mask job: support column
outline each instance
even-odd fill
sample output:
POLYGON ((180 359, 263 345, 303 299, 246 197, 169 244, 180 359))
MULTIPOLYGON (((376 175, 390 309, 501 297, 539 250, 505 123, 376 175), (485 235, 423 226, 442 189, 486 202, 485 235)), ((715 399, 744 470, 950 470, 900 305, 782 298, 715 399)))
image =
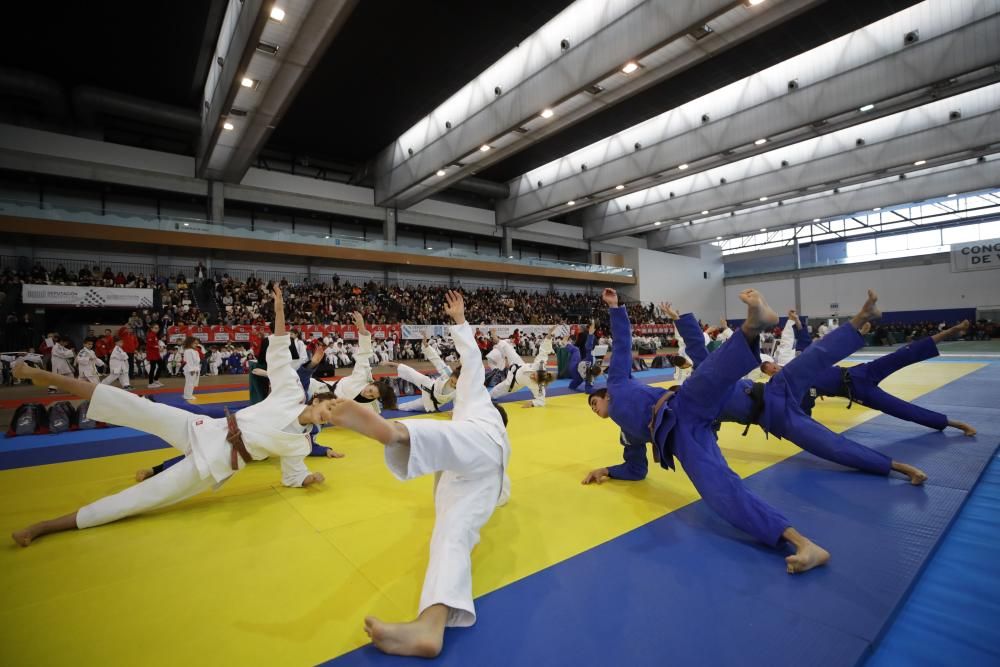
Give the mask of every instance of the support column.
POLYGON ((209 203, 210 221, 215 224, 221 224, 224 220, 224 184, 220 181, 210 181, 209 194, 209 203))
POLYGON ((506 258, 513 256, 512 237, 512 231, 510 227, 504 226, 502 229, 502 255, 506 258))
POLYGON ((395 245, 397 238, 396 229, 397 231, 397 211, 394 207, 385 209, 385 220, 383 226, 383 232, 384 242, 388 245, 395 245))

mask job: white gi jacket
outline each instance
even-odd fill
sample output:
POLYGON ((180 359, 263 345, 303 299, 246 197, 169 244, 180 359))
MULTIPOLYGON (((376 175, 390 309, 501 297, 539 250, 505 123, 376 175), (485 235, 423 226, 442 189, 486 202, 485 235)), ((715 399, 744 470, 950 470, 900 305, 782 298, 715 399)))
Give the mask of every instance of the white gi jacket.
POLYGON ((95 352, 91 349, 83 347, 77 355, 76 359, 80 375, 88 377, 96 375, 97 367, 103 367, 104 363, 97 357, 95 352))
POLYGON ((543 407, 545 403, 545 389, 532 378, 532 374, 540 370, 545 370, 538 364, 526 364, 508 340, 502 338, 495 347, 494 351, 499 349, 507 364, 508 371, 506 377, 491 392, 491 397, 498 398, 508 393, 513 393, 525 387, 533 394, 532 405, 536 407, 543 407))
POLYGON ((774 358, 774 362, 779 365, 783 366, 787 364, 795 358, 795 341, 794 322, 789 318, 784 327, 775 352, 774 358))
MULTIPOLYGON (((247 450, 255 461, 273 457, 281 457, 282 481, 284 486, 298 487, 310 473, 304 462, 311 450, 310 426, 300 426, 297 420, 305 406, 305 394, 297 374, 292 368, 289 335, 280 336, 271 335, 266 357, 271 390, 267 398, 256 404, 238 411, 235 416, 247 450)), ((228 431, 226 418, 192 420, 189 427, 192 456, 202 478, 210 476, 220 483, 232 475, 230 446, 226 438, 228 431)), ((245 466, 243 459, 237 456, 239 469, 245 466)))
POLYGON ((366 386, 374 381, 372 376, 370 363, 373 353, 370 333, 359 336, 359 347, 354 356, 355 364, 351 375, 343 378, 337 382, 334 393, 336 397, 351 400, 357 397, 366 386))
POLYGON ((115 375, 128 372, 128 356, 119 345, 116 345, 113 350, 110 356, 110 374, 115 375))
POLYGON ((52 372, 61 375, 74 375, 73 370, 70 362, 75 356, 73 352, 65 347, 60 343, 55 343, 52 349, 51 356, 52 372))

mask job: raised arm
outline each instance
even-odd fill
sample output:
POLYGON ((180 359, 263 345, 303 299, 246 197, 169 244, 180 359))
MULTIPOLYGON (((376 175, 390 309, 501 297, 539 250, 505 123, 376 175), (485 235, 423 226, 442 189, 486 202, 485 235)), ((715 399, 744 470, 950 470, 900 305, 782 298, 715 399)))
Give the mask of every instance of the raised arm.
POLYGON ((612 355, 608 370, 608 383, 628 380, 630 378, 632 361, 632 342, 631 327, 626 308, 618 306, 618 296, 615 290, 611 288, 605 288, 602 294, 602 298, 609 308, 612 339, 612 355))
POLYGON ((445 296, 446 300, 444 311, 455 323, 451 328, 452 337, 462 365, 461 373, 457 382, 456 391, 461 395, 469 395, 472 389, 477 386, 482 388, 485 380, 485 371, 479 349, 475 342, 473 333, 465 318, 464 298, 460 292, 454 291, 448 291, 445 296))
POLYGON ((274 336, 282 336, 286 335, 285 317, 283 300, 283 296, 279 284, 275 283, 273 286, 273 293, 275 316, 275 325, 274 336))
POLYGON ((695 367, 704 362, 708 355, 707 349, 704 339, 704 333, 701 328, 696 317, 691 313, 686 313, 675 320, 675 326, 676 330, 681 336, 685 344, 685 351, 695 367))

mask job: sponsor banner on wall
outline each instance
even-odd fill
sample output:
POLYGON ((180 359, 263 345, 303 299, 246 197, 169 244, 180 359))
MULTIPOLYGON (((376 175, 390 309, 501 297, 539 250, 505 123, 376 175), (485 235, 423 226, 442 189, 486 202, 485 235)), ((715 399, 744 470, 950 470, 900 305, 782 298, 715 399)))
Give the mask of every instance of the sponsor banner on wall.
POLYGON ((153 290, 145 288, 121 288, 51 285, 32 285, 24 284, 22 288, 22 301, 27 304, 106 308, 150 308, 153 304, 153 290))
POLYGON ((1000 268, 1000 239, 988 240, 951 245, 951 271, 956 272, 995 269, 1000 268))

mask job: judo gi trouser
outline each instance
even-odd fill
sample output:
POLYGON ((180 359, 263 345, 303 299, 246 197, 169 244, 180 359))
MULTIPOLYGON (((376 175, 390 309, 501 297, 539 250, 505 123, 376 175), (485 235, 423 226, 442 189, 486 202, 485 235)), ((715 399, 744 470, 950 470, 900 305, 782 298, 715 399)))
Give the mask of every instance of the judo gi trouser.
POLYGON ((701 364, 680 389, 669 405, 678 418, 672 432, 673 452, 707 505, 729 523, 769 546, 778 546, 783 533, 791 523, 780 513, 747 488, 741 478, 730 469, 720 450, 712 424, 718 416, 735 384, 751 369, 760 364, 757 350, 753 349, 741 331, 737 332, 701 364))
MULTIPOLYGON (((183 460, 162 473, 117 493, 80 508, 77 514, 77 527, 81 529, 100 525, 176 503, 211 488, 216 481, 210 476, 202 478, 191 456, 185 456, 183 460)), ((103 385, 96 388, 91 400, 88 416, 95 420, 137 429, 159 437, 185 454, 190 451, 188 424, 201 416, 165 404, 152 402, 120 389, 103 385)))
POLYGON ((786 439, 806 451, 826 460, 874 474, 888 475, 891 469, 891 458, 832 431, 805 414, 799 407, 815 376, 862 347, 865 341, 850 324, 845 323, 811 345, 773 377, 764 387, 765 410, 763 423, 767 431, 780 438, 786 439))
POLYGON ((123 369, 120 373, 112 373, 105 377, 101 384, 109 385, 118 380, 122 388, 129 386, 130 381, 127 369, 123 369))
POLYGON ((397 409, 403 411, 428 412, 434 412, 434 407, 425 389, 433 386, 434 380, 407 365, 401 365, 397 368, 398 376, 417 387, 421 392, 417 399, 398 404, 397 409))
POLYGON ((185 370, 184 374, 185 378, 185 383, 182 398, 189 399, 194 398, 194 389, 198 386, 200 378, 200 372, 198 371, 185 370))
POLYGON ((932 338, 928 337, 902 347, 891 353, 873 361, 850 368, 848 372, 851 378, 853 399, 858 403, 902 420, 918 424, 937 430, 944 430, 948 424, 948 419, 946 415, 918 406, 889 394, 878 386, 886 377, 907 366, 938 356, 939 352, 932 338))
POLYGON ((476 617, 472 593, 471 551, 479 541, 479 531, 493 513, 501 491, 503 471, 503 451, 473 422, 422 420, 407 420, 405 424, 410 436, 410 446, 392 445, 385 447, 385 458, 388 467, 398 479, 411 479, 430 473, 436 473, 435 496, 435 524, 430 543, 430 555, 419 605, 419 613, 436 604, 443 604, 449 608, 447 627, 462 627, 474 625, 476 617))
POLYGON ((101 382, 97 373, 92 371, 85 371, 80 373, 79 379, 95 384, 99 384, 101 382))

